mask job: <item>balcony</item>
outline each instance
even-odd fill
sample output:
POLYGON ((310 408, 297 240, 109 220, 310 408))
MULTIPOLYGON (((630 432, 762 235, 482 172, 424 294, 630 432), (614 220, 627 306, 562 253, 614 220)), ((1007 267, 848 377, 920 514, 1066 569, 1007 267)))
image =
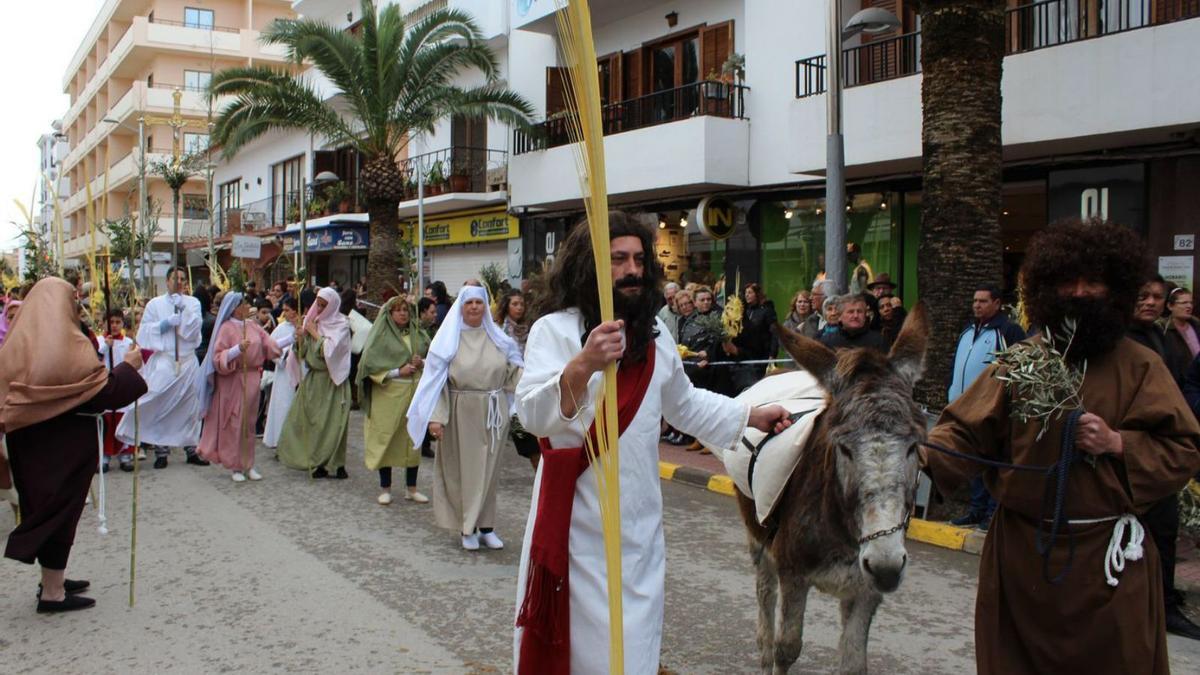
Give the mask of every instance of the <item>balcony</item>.
MULTIPOLYGON (((1174 133, 1193 128, 1200 105, 1200 71, 1193 66, 1200 21, 1180 20, 1200 15, 1200 0, 1167 4, 1181 11, 1171 14, 1157 13, 1163 3, 1133 0, 1118 3, 1123 11, 1101 22, 1095 15, 1049 25, 1045 18, 1052 9, 1075 18, 1074 10, 1090 6, 1085 0, 1050 0, 1010 10, 1002 85, 1004 159, 1010 161, 1170 142, 1174 133), (1021 26, 1042 27, 1031 32, 1021 26)), ((844 104, 847 177, 853 178, 912 173, 920 171, 922 111, 918 37, 903 36, 844 51, 847 81, 844 104)), ((825 129, 825 99, 805 91, 824 91, 823 63, 806 79, 801 69, 797 98, 790 103, 786 157, 791 174, 819 174, 825 170, 825 135, 813 131, 825 129)))
MULTIPOLYGON (((1044 0, 1007 9, 1005 19, 1005 55, 1019 54, 1054 46, 1200 17, 1200 0, 1118 0, 1101 4, 1096 0, 1044 0)), ((920 54, 921 37, 919 31, 844 49, 842 67, 844 87, 849 88, 914 75, 921 71, 920 54)), ((797 99, 826 92, 826 53, 796 61, 795 86, 797 99)))
MULTIPOLYGON (((299 191, 288 192, 288 193, 230 207, 214 205, 214 218, 215 224, 214 237, 218 238, 238 234, 263 234, 281 231, 290 223, 299 222, 299 191)), ((321 212, 313 212, 308 215, 313 218, 320 216, 321 212)))
POLYGON ((405 181, 405 195, 399 207, 401 218, 416 216, 418 209, 418 170, 424 169, 424 211, 429 214, 450 212, 505 203, 507 199, 508 167, 508 153, 502 150, 475 147, 454 146, 415 156, 398 162, 405 181))
MULTIPOLYGON (((603 130, 605 136, 702 116, 711 116, 742 120, 746 120, 744 96, 749 87, 717 81, 702 81, 605 106, 601 111, 603 130)), ((514 132, 514 155, 562 146, 571 142, 568 133, 570 119, 565 113, 537 125, 531 134, 519 129, 514 132)))

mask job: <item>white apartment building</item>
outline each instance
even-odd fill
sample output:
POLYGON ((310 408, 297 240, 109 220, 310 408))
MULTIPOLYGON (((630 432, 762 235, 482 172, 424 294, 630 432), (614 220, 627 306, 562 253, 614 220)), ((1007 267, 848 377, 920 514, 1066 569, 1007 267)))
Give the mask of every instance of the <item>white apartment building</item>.
MULTIPOLYGON (((81 260, 92 247, 89 216, 96 221, 140 214, 142 166, 173 158, 178 153, 202 153, 208 146, 209 114, 206 90, 212 71, 252 63, 286 63, 281 49, 261 45, 258 39, 261 29, 277 18, 293 16, 290 0, 106 0, 79 45, 61 82, 72 103, 62 119, 62 130, 71 145, 61 167, 72 191, 65 195, 66 257, 81 260)), ((157 212, 156 258, 162 261, 155 273, 165 272, 173 237, 172 195, 164 182, 147 168, 145 196, 161 207, 157 212)), ((188 181, 182 191, 180 239, 184 240, 208 237, 207 191, 202 174, 188 181)))
MULTIPOLYGON (((55 120, 51 125, 52 131, 39 137, 37 144, 39 152, 38 185, 36 205, 31 205, 35 210, 34 217, 36 226, 47 242, 53 245, 57 243, 57 233, 54 226, 56 201, 60 211, 70 193, 70 180, 62 173, 62 163, 68 154, 69 148, 66 136, 62 132, 62 120, 55 120)), ((23 277, 26 273, 25 248, 19 248, 19 273, 23 277)))
MULTIPOLYGON (((656 252, 672 279, 759 282, 780 307, 818 273, 824 238, 825 93, 824 78, 826 3, 785 0, 590 0, 605 104, 607 177, 613 205, 642 212, 661 229, 656 252), (744 80, 721 72, 734 54, 744 57, 744 80), (706 213, 733 227, 701 228, 697 212, 703 200, 706 213)), ((1170 278, 1192 285, 1194 234, 1200 225, 1200 71, 1191 65, 1194 45, 1200 42, 1200 0, 1009 0, 1003 82, 1004 194, 1001 228, 1009 288, 1031 235, 1062 216, 1105 215, 1142 233, 1170 278)), ((443 279, 452 290, 490 261, 517 276, 535 270, 582 214, 572 152, 566 141, 553 0, 437 0, 400 3, 411 14, 446 5, 471 12, 500 58, 506 84, 535 104, 540 133, 515 132, 496 124, 445 120, 432 135, 413 138, 402 166, 412 176, 421 165, 427 178, 447 179, 425 199, 426 279, 443 279)), ((845 18, 868 6, 894 11, 902 25, 893 35, 855 37, 844 44, 846 161, 848 181, 847 234, 873 270, 898 281, 906 301, 915 301, 921 194, 920 23, 912 3, 904 0, 842 0, 845 18)), ((282 198, 322 170, 353 180, 355 158, 299 134, 261 140, 218 171, 217 184, 238 184, 240 204, 282 198)), ((357 279, 369 245, 364 214, 320 215, 309 246, 346 249, 316 266, 318 281, 357 279)), ((349 0, 296 0, 294 10, 352 29, 358 4, 349 0)), ((417 210, 415 198, 399 207, 409 228, 417 210)))

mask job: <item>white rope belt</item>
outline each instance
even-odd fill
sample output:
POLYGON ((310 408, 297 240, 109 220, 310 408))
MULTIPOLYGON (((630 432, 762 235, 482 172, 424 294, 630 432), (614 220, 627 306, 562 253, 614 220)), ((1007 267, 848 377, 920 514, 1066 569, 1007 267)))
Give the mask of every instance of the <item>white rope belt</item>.
POLYGON ((1117 575, 1123 571, 1127 562, 1141 560, 1144 555, 1144 547, 1145 529, 1135 515, 1128 514, 1092 519, 1073 519, 1066 522, 1070 525, 1088 525, 1115 521, 1108 548, 1105 555, 1104 569, 1107 584, 1112 587, 1118 586, 1119 582, 1117 575), (1129 536, 1129 543, 1122 547, 1121 543, 1127 531, 1129 536))
POLYGON ((97 466, 98 478, 98 532, 102 535, 108 534, 106 511, 106 483, 104 469, 104 424, 103 413, 76 413, 80 416, 94 418, 96 423, 98 448, 98 462, 97 466))
POLYGON ((489 453, 495 453, 503 439, 503 428, 509 417, 507 405, 507 395, 503 389, 487 390, 465 389, 451 389, 450 392, 456 394, 473 394, 486 395, 488 399, 487 415, 485 425, 489 433, 489 453))

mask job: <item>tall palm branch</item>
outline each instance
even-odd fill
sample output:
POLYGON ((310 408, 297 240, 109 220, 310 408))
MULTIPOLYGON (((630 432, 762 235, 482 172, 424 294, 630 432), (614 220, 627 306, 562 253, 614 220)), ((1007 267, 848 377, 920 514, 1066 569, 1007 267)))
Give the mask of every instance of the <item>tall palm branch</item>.
POLYGON ((398 205, 403 195, 404 178, 395 160, 416 133, 432 133, 438 121, 449 116, 482 117, 519 126, 528 126, 533 109, 529 102, 499 83, 499 65, 471 16, 458 10, 438 10, 408 27, 397 3, 377 11, 374 0, 362 0, 360 31, 354 35, 323 22, 306 19, 276 21, 261 35, 263 43, 283 45, 293 65, 311 64, 330 83, 325 92, 319 91, 312 78, 264 66, 236 67, 215 74, 210 85, 210 95, 235 97, 218 114, 212 136, 227 158, 255 139, 272 130, 305 129, 335 147, 352 147, 362 155, 360 186, 369 211, 371 244, 367 268, 369 286, 377 295, 395 284, 400 254, 398 205), (484 85, 466 88, 454 85, 455 77, 466 71, 480 71, 487 79, 484 85))

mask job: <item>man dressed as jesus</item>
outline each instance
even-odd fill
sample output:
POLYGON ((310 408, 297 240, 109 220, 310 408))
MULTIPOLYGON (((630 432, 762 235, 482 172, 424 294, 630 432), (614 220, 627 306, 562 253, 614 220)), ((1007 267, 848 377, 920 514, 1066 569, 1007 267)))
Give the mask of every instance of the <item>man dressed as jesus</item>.
POLYGON ((543 458, 537 473, 520 566, 514 656, 517 673, 609 673, 609 616, 604 545, 596 478, 585 457, 584 436, 593 421, 602 372, 606 365, 618 361, 619 464, 625 673, 657 673, 663 618, 665 555, 657 449, 661 420, 709 445, 733 449, 748 425, 767 432, 788 427, 787 412, 777 405, 751 408, 718 394, 694 388, 685 373, 674 341, 656 314, 663 272, 654 254, 652 231, 621 212, 610 216, 611 264, 616 321, 601 322, 593 254, 587 225, 577 227, 565 241, 539 295, 539 318, 529 333, 525 371, 516 390, 516 411, 525 429, 543 440, 543 458))

